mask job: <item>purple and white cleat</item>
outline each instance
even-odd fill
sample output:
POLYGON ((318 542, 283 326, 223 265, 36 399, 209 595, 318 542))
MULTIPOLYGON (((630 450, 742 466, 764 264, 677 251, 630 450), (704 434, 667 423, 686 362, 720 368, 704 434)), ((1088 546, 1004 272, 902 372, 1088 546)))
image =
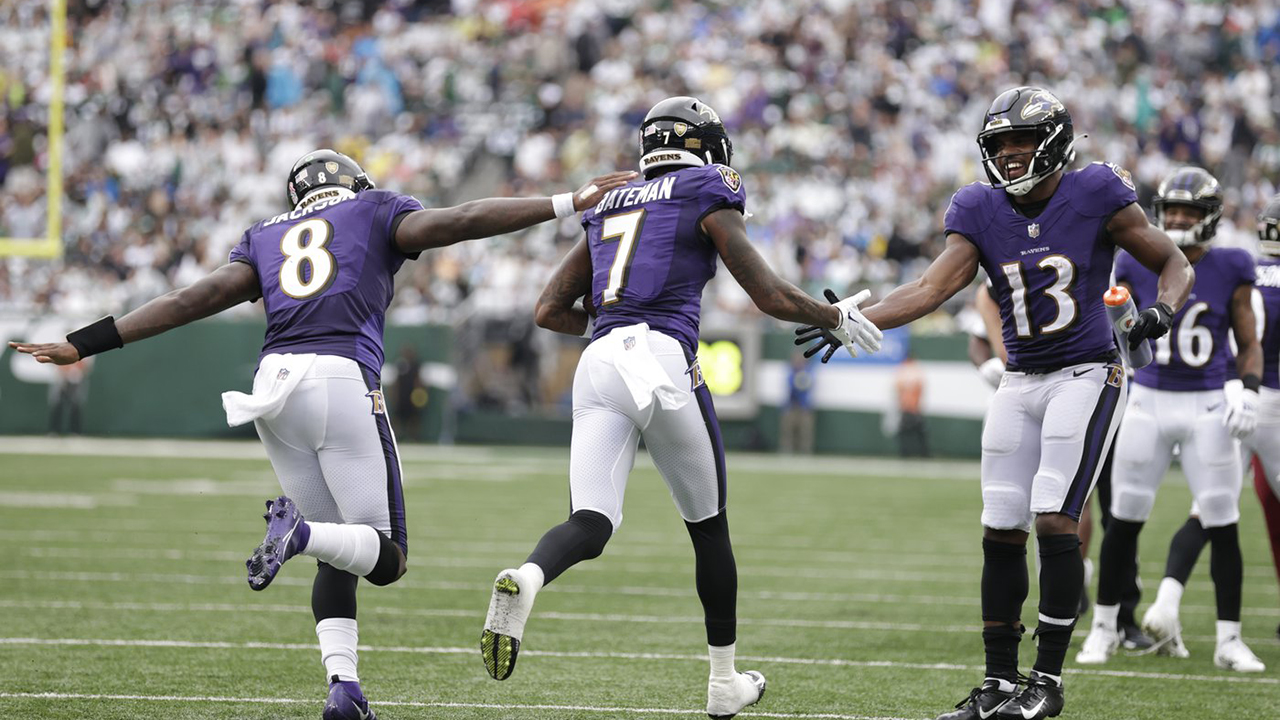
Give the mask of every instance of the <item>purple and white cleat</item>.
POLYGON ((322 716, 323 720, 376 720, 376 715, 370 707, 362 692, 358 682, 348 681, 340 681, 335 674, 331 679, 329 695, 322 716))
POLYGON ((265 538, 245 563, 248 571, 247 580, 252 590, 259 591, 265 589, 273 580, 283 563, 295 555, 306 546, 310 530, 293 501, 284 495, 266 502, 267 511, 264 515, 267 525, 265 538))

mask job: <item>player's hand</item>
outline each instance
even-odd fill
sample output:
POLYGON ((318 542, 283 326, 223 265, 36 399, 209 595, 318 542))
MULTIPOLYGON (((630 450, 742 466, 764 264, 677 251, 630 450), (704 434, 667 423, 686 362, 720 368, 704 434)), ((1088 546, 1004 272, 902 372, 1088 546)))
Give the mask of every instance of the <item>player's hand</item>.
POLYGON ((1160 338, 1168 332, 1172 324, 1172 309, 1163 303, 1158 302, 1140 312, 1134 324, 1129 331, 1129 350, 1136 350, 1144 340, 1160 338))
POLYGON ((1245 438, 1255 430, 1257 422, 1257 413, 1260 402, 1259 395, 1256 390, 1241 388, 1240 392, 1226 395, 1226 411, 1224 415, 1223 422, 1232 436, 1238 438, 1245 438))
POLYGON ((36 344, 31 344, 19 342, 8 342, 9 347, 19 352, 32 355, 38 362, 65 365, 73 364, 81 359, 79 353, 74 346, 67 342, 36 344))
POLYGON ((605 193, 624 185, 638 177, 638 173, 634 171, 627 171, 608 174, 593 179, 573 194, 574 207, 576 211, 582 211, 599 203, 605 193))
POLYGON ((1005 363, 998 357, 992 357, 978 367, 979 375, 990 385, 994 388, 998 388, 1003 377, 1006 367, 1005 363))
POLYGON ((845 347, 852 357, 857 357, 857 348, 861 348, 870 354, 880 350, 883 334, 877 327, 863 316, 857 306, 870 296, 870 290, 865 290, 852 297, 841 300, 831 289, 825 289, 824 296, 841 311, 840 324, 835 328, 829 329, 818 326, 804 326, 796 330, 795 345, 805 345, 816 340, 803 354, 807 359, 826 349, 820 362, 827 363, 839 347, 845 347))

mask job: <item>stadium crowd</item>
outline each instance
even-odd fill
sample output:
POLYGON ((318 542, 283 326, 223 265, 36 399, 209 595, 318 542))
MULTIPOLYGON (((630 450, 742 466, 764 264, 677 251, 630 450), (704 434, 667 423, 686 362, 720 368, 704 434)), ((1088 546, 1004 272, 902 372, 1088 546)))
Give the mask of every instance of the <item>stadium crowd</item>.
MULTIPOLYGON (((671 94, 695 94, 719 110, 734 138, 734 164, 746 179, 752 236, 775 267, 810 290, 886 285, 913 277, 941 247, 940 217, 955 188, 983 176, 974 139, 987 104, 1002 89, 1027 82, 1044 83, 1062 98, 1075 118, 1080 163, 1106 159, 1131 169, 1147 194, 1167 169, 1183 161, 1204 164, 1228 186, 1228 216, 1218 235, 1247 243, 1255 212, 1280 183, 1280 6, 1265 0, 1226 3, 1015 0, 765 0, 718 2, 613 0, 317 2, 130 0, 71 0, 68 23, 63 260, 0 259, 0 312, 84 315, 120 311, 218 266, 246 227, 284 205, 284 169, 309 148, 329 145, 357 157, 380 186, 415 194, 430 207, 488 194, 549 194, 637 160, 637 123, 653 102, 671 94)), ((527 315, 545 277, 580 232, 571 219, 504 238, 433 252, 402 270, 390 322, 455 322, 464 317, 527 315)), ((47 0, 11 0, 0 7, 0 237, 43 235, 49 83, 47 0)), ((750 302, 731 280, 719 277, 706 298, 708 320, 749 311, 750 302)))

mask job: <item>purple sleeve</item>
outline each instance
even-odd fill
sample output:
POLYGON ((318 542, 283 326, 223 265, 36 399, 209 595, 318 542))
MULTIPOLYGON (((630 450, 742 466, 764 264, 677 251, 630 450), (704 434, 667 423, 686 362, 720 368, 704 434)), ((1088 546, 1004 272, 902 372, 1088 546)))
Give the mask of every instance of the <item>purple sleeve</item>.
POLYGON ((709 167, 713 169, 706 172, 697 192, 699 218, 704 216, 715 210, 727 207, 733 208, 745 214, 745 202, 746 194, 742 179, 738 172, 727 166, 717 164, 709 167))
POLYGON ((976 238, 983 228, 980 224, 980 214, 978 210, 981 200, 981 185, 977 183, 972 183, 961 188, 953 195, 945 213, 944 220, 945 235, 953 233, 960 234, 972 242, 976 242, 976 238))
POLYGON ((1237 249, 1236 254, 1240 276, 1238 284, 1243 285, 1254 285, 1256 282, 1256 263, 1253 257, 1246 251, 1242 249, 1237 249))
POLYGON ((395 233, 401 221, 408 213, 424 209, 421 203, 415 197, 396 193, 390 194, 380 211, 380 215, 387 221, 386 229, 388 241, 397 252, 405 257, 415 260, 420 256, 420 252, 402 253, 395 244, 395 233))
POLYGON ((1134 259, 1128 252, 1122 251, 1117 255, 1114 267, 1114 279, 1117 284, 1123 282, 1133 286, 1133 274, 1135 263, 1134 259))
POLYGON ((1082 192, 1078 196, 1080 203, 1075 206, 1088 215, 1096 217, 1108 217, 1138 200, 1132 176, 1128 171, 1112 163, 1094 162, 1084 168, 1081 172, 1082 192))
POLYGON ((257 270, 256 263, 252 255, 250 247, 250 231, 246 230, 241 239, 231 250, 229 256, 229 262, 242 262, 247 264, 257 270))

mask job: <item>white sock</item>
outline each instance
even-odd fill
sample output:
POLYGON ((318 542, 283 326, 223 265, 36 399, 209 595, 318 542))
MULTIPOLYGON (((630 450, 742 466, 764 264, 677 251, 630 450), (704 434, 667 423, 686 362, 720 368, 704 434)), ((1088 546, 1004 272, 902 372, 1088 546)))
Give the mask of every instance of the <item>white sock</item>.
POLYGON ((375 528, 367 525, 309 522, 310 538, 302 554, 317 558, 339 570, 363 577, 373 570, 379 557, 381 545, 380 534, 375 528))
POLYGON ((1107 605, 1095 604, 1093 611, 1093 626, 1101 625, 1113 631, 1117 631, 1119 605, 1107 605))
POLYGON ((1060 675, 1053 675, 1045 673, 1039 671, 1035 671, 1038 676, 1048 679, 1054 682, 1057 686, 1062 687, 1062 679, 1060 675))
POLYGON ((1216 633, 1217 645, 1220 646, 1227 640, 1233 637, 1241 637, 1241 622, 1237 621, 1230 621, 1218 620, 1216 623, 1216 633))
POLYGON ((1084 568, 1084 586, 1087 590, 1090 586, 1092 581, 1094 570, 1094 565, 1091 559, 1086 558, 1083 560, 1084 568))
POLYGON ((1164 605, 1178 611, 1185 587, 1178 581, 1171 577, 1164 577, 1159 586, 1155 603, 1164 605))
POLYGON ((326 670, 326 682, 336 675, 339 680, 358 682, 357 669, 357 652, 358 638, 357 621, 349 618, 328 618, 317 622, 316 633, 321 648, 322 660, 326 670))
POLYGON ((735 665, 735 659, 736 643, 725 646, 708 645, 710 661, 710 676, 711 680, 732 678, 736 674, 735 665))
POLYGON ((1012 682, 1002 678, 997 678, 989 677, 984 680, 988 682, 995 681, 998 685, 998 691, 1006 693, 1013 693, 1016 689, 1016 685, 1012 682))
POLYGON ((527 562, 518 568, 518 572, 525 578, 527 587, 522 587, 520 591, 528 593, 529 603, 535 599, 537 594, 543 586, 545 577, 543 569, 538 565, 534 563, 527 562))

